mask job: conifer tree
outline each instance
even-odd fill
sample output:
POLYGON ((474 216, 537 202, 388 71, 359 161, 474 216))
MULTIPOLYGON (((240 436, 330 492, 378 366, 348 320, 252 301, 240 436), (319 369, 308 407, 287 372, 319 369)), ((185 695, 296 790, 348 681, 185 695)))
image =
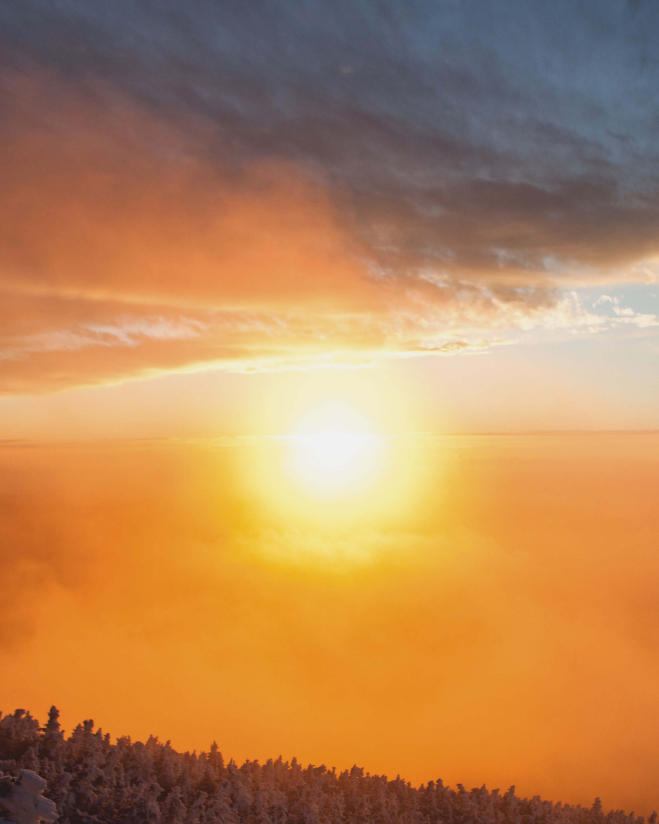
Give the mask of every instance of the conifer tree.
MULTIPOLYGON (((226 766, 215 741, 207 753, 180 753, 152 736, 144 743, 123 736, 114 742, 89 720, 78 725, 67 739, 60 727, 58 710, 52 706, 44 728, 24 709, 0 718, 0 820, 24 822, 25 815, 32 815, 27 824, 50 820, 55 807, 59 817, 58 824, 645 824, 643 818, 617 810, 605 814, 598 798, 590 808, 517 797, 514 786, 502 795, 498 789, 447 787, 438 779, 416 788, 401 778, 371 775, 357 766, 339 773, 324 766, 302 766, 294 757, 289 764, 281 756, 262 765, 249 759, 239 767, 232 758, 226 766)), ((657 814, 653 813, 647 824, 657 824, 657 814)))

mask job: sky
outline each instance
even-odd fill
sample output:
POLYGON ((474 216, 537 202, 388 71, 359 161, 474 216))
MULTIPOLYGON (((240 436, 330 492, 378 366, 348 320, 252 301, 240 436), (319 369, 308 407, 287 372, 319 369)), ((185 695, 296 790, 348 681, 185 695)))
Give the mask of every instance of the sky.
POLYGON ((646 0, 319 2, 172 0, 0 0, 0 573, 4 596, 0 629, 0 711, 25 707, 42 719, 55 702, 67 729, 87 717, 115 735, 156 736, 199 752, 215 738, 228 759, 285 757, 424 780, 518 788, 519 793, 648 813, 656 808, 657 627, 656 494, 659 459, 659 6, 646 0))
MULTIPOLYGON (((82 406, 99 410, 98 436, 118 413, 125 433, 142 436, 143 380, 174 412, 157 427, 171 435, 252 433, 256 424, 240 410, 249 392, 266 393, 271 370, 295 372, 292 393, 303 392, 308 370, 362 368, 362 382, 406 383, 420 402, 404 421, 389 421, 391 431, 456 431, 655 428, 657 412, 657 298, 656 89, 659 73, 654 40, 659 12, 652 3, 375 3, 260 3, 28 2, 0 6, 0 204, 4 217, 0 237, 0 406, 3 437, 71 437, 65 422, 82 406), (179 412, 181 387, 192 405, 201 392, 230 399, 207 417, 179 412), (54 397, 84 387, 98 391, 54 397), (188 382, 175 376, 204 370, 188 382)), ((275 422, 261 422, 258 431, 275 431, 275 422)))

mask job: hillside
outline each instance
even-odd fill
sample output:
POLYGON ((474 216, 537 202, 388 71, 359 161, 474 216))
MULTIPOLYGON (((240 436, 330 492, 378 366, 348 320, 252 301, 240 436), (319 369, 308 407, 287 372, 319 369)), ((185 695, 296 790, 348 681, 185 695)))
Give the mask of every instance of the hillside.
MULTIPOLYGON (((356 767, 339 773, 322 765, 302 767, 295 758, 290 762, 268 760, 265 764, 247 760, 241 767, 231 761, 226 765, 215 743, 208 753, 180 753, 152 736, 145 744, 122 737, 112 744, 110 735, 94 728, 93 721, 84 721, 66 738, 58 722, 58 709, 52 707, 45 727, 22 709, 0 719, 0 791, 20 769, 33 770, 47 781, 45 796, 56 803, 60 824, 331 824, 438 824, 613 824, 644 824, 644 819, 621 811, 603 812, 598 798, 591 808, 517 797, 514 786, 501 795, 500 790, 448 788, 439 780, 415 787, 399 778, 371 775, 356 767)), ((657 816, 654 812, 648 824, 656 824, 657 816)))

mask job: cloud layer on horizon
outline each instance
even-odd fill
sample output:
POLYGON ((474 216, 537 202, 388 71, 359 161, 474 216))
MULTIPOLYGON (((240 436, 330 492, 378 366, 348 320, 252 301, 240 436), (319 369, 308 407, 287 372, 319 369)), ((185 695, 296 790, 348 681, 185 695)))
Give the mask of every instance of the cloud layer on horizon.
POLYGON ((35 0, 0 11, 0 146, 0 293, 0 393, 34 392, 214 363, 253 368, 399 355, 477 351, 511 339, 511 330, 538 327, 598 330, 612 326, 648 330, 657 317, 601 304, 595 313, 563 293, 566 288, 656 278, 659 206, 655 129, 659 108, 652 100, 659 73, 654 41, 659 14, 651 4, 604 4, 596 8, 558 2, 545 9, 474 2, 431 4, 310 3, 294 10, 284 3, 237 4, 117 3, 110 8, 70 0, 55 6, 35 0))
POLYGON ((284 751, 314 763, 357 764, 421 783, 433 775, 469 786, 518 786, 521 792, 588 804, 599 794, 606 805, 649 813, 656 805, 657 748, 651 719, 657 706, 659 562, 656 551, 659 435, 503 437, 456 437, 407 440, 380 497, 352 495, 317 507, 300 486, 289 486, 272 441, 232 443, 169 441, 43 445, 6 444, 0 448, 0 571, 4 596, 0 641, 3 712, 26 705, 43 712, 55 701, 70 719, 101 718, 114 732, 140 738, 154 732, 191 751, 216 736, 226 755, 265 759, 284 751), (414 468, 400 496, 400 469, 406 455, 414 468))

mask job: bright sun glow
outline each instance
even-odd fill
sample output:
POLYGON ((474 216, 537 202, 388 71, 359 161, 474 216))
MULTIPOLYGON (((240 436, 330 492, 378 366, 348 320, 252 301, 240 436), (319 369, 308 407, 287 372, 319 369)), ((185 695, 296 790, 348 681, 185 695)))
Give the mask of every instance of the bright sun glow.
POLYGON ((316 562, 320 557, 358 561, 371 556, 372 552, 363 553, 347 536, 355 529, 376 532, 406 523, 418 505, 420 476, 417 449, 402 446, 393 436, 382 432, 380 411, 360 402, 360 398, 341 400, 325 396, 298 403, 295 417, 287 427, 287 433, 270 437, 265 445, 250 450, 250 460, 245 463, 245 478, 260 505, 261 519, 266 519, 274 535, 285 535, 284 539, 268 543, 270 555, 281 560, 295 556, 296 564, 300 560, 293 551, 298 533, 313 535, 309 551, 304 554, 304 561, 316 562))
POLYGON ((364 487, 374 476, 378 449, 378 438, 374 436, 366 420, 347 405, 335 403, 327 405, 304 418, 296 427, 296 434, 290 437, 291 453, 290 467, 296 481, 309 492, 351 492, 364 487))

